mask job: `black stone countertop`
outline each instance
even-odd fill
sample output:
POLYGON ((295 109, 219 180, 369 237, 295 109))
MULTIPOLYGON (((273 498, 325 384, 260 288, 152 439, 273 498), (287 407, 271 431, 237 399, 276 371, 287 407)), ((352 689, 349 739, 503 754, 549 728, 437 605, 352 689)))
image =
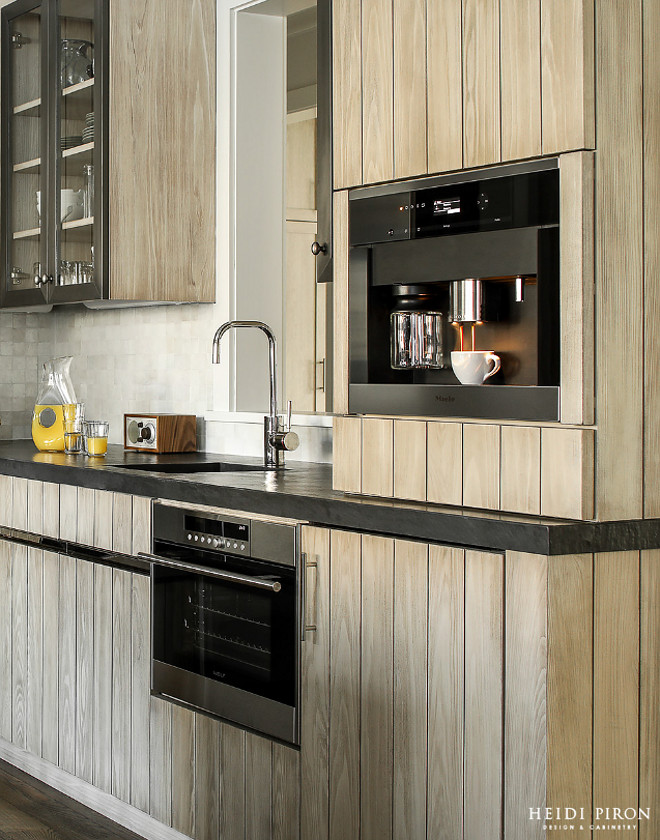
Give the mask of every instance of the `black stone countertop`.
POLYGON ((430 505, 347 495, 332 490, 331 466, 290 461, 283 471, 271 472, 261 469, 259 459, 201 453, 157 456, 125 451, 118 445, 110 445, 106 458, 90 458, 38 452, 31 441, 0 442, 0 473, 45 481, 181 501, 191 504, 212 505, 247 512, 288 517, 319 525, 494 551, 508 550, 551 555, 639 549, 660 547, 660 519, 608 522, 583 522, 503 514, 456 507, 430 505), (193 473, 158 473, 159 467, 218 462, 252 467, 247 470, 193 473), (127 469, 126 464, 152 464, 154 471, 127 469))

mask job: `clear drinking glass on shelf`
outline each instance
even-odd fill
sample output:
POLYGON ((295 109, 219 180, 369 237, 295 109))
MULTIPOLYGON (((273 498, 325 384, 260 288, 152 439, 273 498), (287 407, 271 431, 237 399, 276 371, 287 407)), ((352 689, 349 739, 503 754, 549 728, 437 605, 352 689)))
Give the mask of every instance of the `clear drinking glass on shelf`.
POLYGON ((107 451, 107 447, 109 428, 109 423, 106 421, 89 421, 84 423, 85 435, 85 453, 89 456, 105 456, 107 451))
POLYGON ((83 199, 84 213, 84 218, 91 218, 94 214, 94 167, 91 163, 83 166, 84 184, 84 195, 83 199))
POLYGON ((64 428, 64 450, 66 454, 80 454, 83 449, 82 443, 83 439, 84 409, 84 404, 80 403, 72 403, 63 406, 64 428))

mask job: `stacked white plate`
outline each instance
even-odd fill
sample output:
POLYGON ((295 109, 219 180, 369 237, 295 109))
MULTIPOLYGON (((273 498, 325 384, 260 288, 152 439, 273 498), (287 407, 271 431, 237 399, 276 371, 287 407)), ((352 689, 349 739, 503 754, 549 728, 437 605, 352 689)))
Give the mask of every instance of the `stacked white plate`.
POLYGON ((82 144, 82 137, 79 135, 75 135, 73 136, 65 136, 61 137, 61 149, 66 150, 82 144))
POLYGON ((93 142, 94 138, 94 112, 86 114, 85 122, 85 127, 83 131, 82 138, 83 143, 93 142))

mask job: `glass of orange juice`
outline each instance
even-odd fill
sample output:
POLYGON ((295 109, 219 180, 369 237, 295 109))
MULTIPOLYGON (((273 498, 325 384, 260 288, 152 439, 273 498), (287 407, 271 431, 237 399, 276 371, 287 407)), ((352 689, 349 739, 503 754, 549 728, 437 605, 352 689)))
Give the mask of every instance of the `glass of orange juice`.
POLYGON ((92 456, 105 456, 107 449, 109 427, 109 423, 105 421, 88 421, 84 423, 85 435, 85 450, 87 455, 92 456))

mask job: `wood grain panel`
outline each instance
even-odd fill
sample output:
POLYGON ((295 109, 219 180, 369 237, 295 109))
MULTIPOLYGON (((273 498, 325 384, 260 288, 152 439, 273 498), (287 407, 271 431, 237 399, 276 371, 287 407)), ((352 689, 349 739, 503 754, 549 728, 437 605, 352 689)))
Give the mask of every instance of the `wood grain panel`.
POLYGON ((151 500, 149 497, 133 496, 132 502, 133 508, 132 541, 132 552, 135 556, 140 552, 150 553, 151 549, 151 500))
POLYGON ((195 810, 196 840, 217 840, 219 833, 219 798, 220 748, 220 723, 205 715, 199 714, 195 716, 195 751, 196 801, 195 810))
POLYGON ((130 803, 144 812, 149 812, 149 787, 150 675, 151 661, 150 638, 150 580, 148 576, 133 573, 132 578, 132 614, 131 653, 132 673, 131 744, 131 766, 132 770, 130 803))
POLYGON ((329 765, 330 771, 329 838, 336 840, 359 836, 360 816, 360 585, 361 543, 360 535, 345 532, 331 532, 331 562, 330 585, 331 607, 330 644, 330 742, 329 765))
MULTIPOLYGON (((131 673, 131 573, 118 569, 113 569, 112 644, 112 794, 126 803, 130 800, 131 780, 131 694, 132 690, 131 673)), ((115 516, 118 510, 115 503, 115 516)))
POLYGON ((412 840, 426 840, 427 780, 427 644, 428 622, 428 545, 397 540, 395 544, 394 587, 394 792, 393 815, 394 837, 412 840))
POLYGON ((43 589, 43 551, 30 548, 27 556, 28 586, 27 600, 28 616, 27 636, 28 640, 27 663, 27 728, 26 749, 36 756, 41 756, 42 749, 43 669, 43 612, 44 608, 43 589))
POLYGON ((574 802, 585 808, 586 824, 591 822, 592 792, 592 718, 593 694, 593 555, 554 556, 548 560, 548 619, 547 730, 547 807, 566 807, 566 803, 574 802))
POLYGON ((150 726, 150 803, 149 814, 162 823, 170 827, 172 820, 171 797, 172 775, 172 747, 171 716, 172 704, 152 696, 151 701, 150 726))
POLYGON ((427 134, 426 43, 426 0, 393 0, 394 44, 394 178, 403 178, 427 173, 427 134))
POLYGON ((462 423, 443 423, 429 422, 427 426, 427 497, 428 501, 442 504, 461 505, 463 494, 463 442, 462 423))
POLYGON ((59 557, 59 597, 61 607, 59 613, 59 681, 58 701, 59 707, 59 750, 58 763, 61 768, 72 775, 76 772, 76 653, 76 584, 77 560, 62 554, 59 557))
POLYGON ((0 525, 7 527, 11 527, 12 519, 12 481, 10 476, 2 475, 0 477, 0 525))
POLYGON ((383 496, 391 497, 393 493, 393 434, 394 426, 392 420, 376 418, 363 418, 362 423, 362 493, 366 495, 383 496))
MULTIPOLYGON (((594 704, 593 795, 595 808, 610 808, 621 802, 638 802, 639 742, 639 570, 639 552, 611 552, 606 554, 596 554, 594 560, 594 704)), ((593 820, 599 817, 596 809, 593 820)), ((602 823, 607 825, 609 821, 600 819, 602 823)))
POLYGON ((93 785, 108 793, 112 792, 112 689, 113 677, 112 673, 113 647, 113 595, 112 590, 113 574, 111 568, 97 563, 94 567, 94 660, 93 683, 94 711, 93 725, 94 729, 93 741, 94 745, 93 758, 93 785))
POLYGON ((300 755, 298 751, 273 742, 272 750, 272 840, 297 840, 300 834, 300 755))
POLYGON ((594 422, 594 389, 595 385, 594 334, 594 155, 590 152, 580 152, 561 156, 560 161, 560 333, 562 337, 560 352, 561 422, 588 425, 594 422))
POLYGON ((59 530, 60 508, 60 486, 56 484, 45 482, 42 487, 43 499, 43 514, 42 531, 43 535, 58 539, 60 535, 59 530))
POLYGON ((464 823, 465 837, 483 840, 500 840, 502 813, 502 755, 503 743, 502 720, 503 683, 503 560, 501 556, 468 551, 466 555, 465 591, 465 754, 464 823))
POLYGON ((77 530, 76 541, 83 545, 94 546, 95 502, 95 492, 92 488, 78 487, 78 499, 77 530))
POLYGON ((284 307, 287 314, 284 342, 286 347, 284 375, 286 400, 291 400, 299 412, 315 411, 316 402, 316 281, 316 260, 311 251, 311 245, 316 239, 317 223, 286 221, 286 283, 284 307))
POLYGON ((500 0, 501 115, 502 147, 502 160, 512 160, 538 156, 541 154, 541 57, 540 30, 541 0, 500 0))
POLYGON ((191 711, 173 704, 171 714, 172 740, 172 826, 181 833, 195 838, 195 714, 191 711))
POLYGON ((593 517, 594 478, 593 474, 595 438, 593 430, 554 428, 543 428, 541 434, 541 513, 546 516, 574 519, 589 519, 593 517))
POLYGON ((0 539, 0 737, 6 741, 10 742, 12 738, 12 560, 11 543, 0 539))
POLYGON ((94 504, 93 545, 98 548, 112 549, 113 506, 114 496, 112 492, 101 490, 94 490, 94 504))
POLYGON ((95 710, 94 701, 94 564, 84 560, 77 560, 76 588, 77 592, 76 627, 76 776, 91 783, 93 779, 93 758, 95 747, 93 739, 95 710))
POLYGON ((463 142, 462 56, 462 0, 445 0, 441 3, 430 1, 427 5, 427 89, 428 169, 429 173, 449 171, 462 168, 463 142))
POLYGON ((59 555, 45 551, 43 556, 43 709, 42 758, 59 766, 59 607, 60 603, 59 590, 59 555))
POLYGON ((111 298, 118 299, 213 301, 215 270, 215 48, 214 3, 210 0, 182 4, 173 0, 113 0, 113 13, 110 17, 110 39, 112 54, 109 85, 109 119, 113 128, 109 144, 110 190, 109 209, 111 298))
POLYGON ((349 242, 348 217, 348 191, 334 193, 333 200, 333 310, 334 314, 333 323, 333 410, 335 414, 346 414, 348 410, 349 359, 348 352, 349 324, 348 301, 348 264, 349 242))
POLYGON ((113 550, 130 555, 132 552, 132 497, 126 494, 114 493, 113 504, 113 550))
POLYGON ((360 493, 362 488, 362 420, 358 417, 333 417, 333 489, 354 493, 360 493))
POLYGON ((635 316, 627 321, 625 342, 614 341, 614 335, 621 311, 643 313, 643 207, 642 74, 641 56, 642 28, 640 0, 624 3, 613 0, 599 0, 596 6, 597 76, 597 119, 598 153, 596 161, 596 213, 598 221, 596 245, 596 268, 597 404, 598 444, 596 456, 596 512, 599 519, 636 518, 643 515, 643 319, 635 316))
POLYGON ((644 165, 644 334, 645 347, 644 361, 644 517, 660 517, 660 375, 658 349, 660 345, 660 243, 657 220, 660 216, 660 142, 660 103, 655 93, 655 80, 660 78, 660 52, 656 48, 660 34, 660 6, 652 0, 644 0, 643 17, 644 165))
POLYGON ((361 783, 361 840, 381 840, 392 837, 393 821, 394 745, 393 741, 394 723, 394 541, 365 534, 362 543, 362 569, 361 698, 360 761, 361 783))
POLYGON ((642 840, 653 840, 660 832, 660 812, 657 807, 660 802, 660 716, 658 702, 660 694, 660 673, 657 664, 660 659, 660 552, 656 550, 641 552, 641 591, 640 638, 641 642, 640 661, 640 773, 639 803, 642 808, 651 808, 650 819, 639 822, 639 835, 642 840))
POLYGON ((530 820, 530 802, 535 807, 545 808, 547 751, 546 726, 547 612, 548 563, 555 559, 507 551, 505 565, 505 646, 506 676, 504 706, 504 836, 509 840, 541 840, 547 833, 543 822, 530 820))
MULTIPOLYGON (((11 602, 12 640, 11 644, 12 658, 12 742, 23 749, 27 747, 27 701, 28 679, 28 610, 27 547, 13 543, 11 550, 12 561, 11 602)), ((25 486, 25 495, 27 498, 27 486, 25 486)), ((17 489, 15 485, 14 490, 15 496, 17 489)))
POLYGON ((366 184, 391 180, 394 176, 394 78, 393 5, 392 0, 362 0, 362 117, 363 163, 362 182, 366 184))
POLYGON ((544 155, 559 151, 595 148, 594 31, 594 0, 541 0, 542 115, 544 155))
POLYGON ((463 428, 463 504, 472 507, 498 509, 500 502, 500 427, 495 425, 465 424, 463 428))
POLYGON ((28 480, 24 478, 12 477, 12 515, 11 519, 13 527, 19 530, 26 531, 28 524, 28 480))
POLYGON ((246 840, 263 840, 272 836, 271 827, 271 800, 270 793, 272 786, 272 746, 270 741, 248 732, 246 738, 246 787, 245 792, 246 840))
POLYGON ((44 486, 43 482, 35 480, 28 480, 28 513, 27 530, 32 533, 37 534, 43 534, 43 490, 44 486))
POLYGON ((541 507, 541 428, 517 426, 501 426, 501 509, 506 510, 539 515, 541 507))
POLYGON ((333 165, 334 188, 339 189, 360 183, 362 176, 362 68, 361 55, 362 45, 361 4, 352 0, 332 0, 333 60, 333 165))
POLYGON ((302 662, 301 741, 300 761, 301 765, 301 836, 305 839, 328 840, 329 801, 329 770, 328 759, 330 688, 329 680, 330 652, 330 532, 325 529, 304 526, 302 533, 302 550, 307 556, 307 563, 315 563, 315 589, 311 593, 308 587, 306 595, 307 604, 314 603, 314 612, 307 615, 316 630, 306 635, 302 650, 302 662))
POLYGON ((463 0, 463 165, 467 168, 500 161, 500 93, 499 0, 463 0))
POLYGON ((422 421, 404 421, 394 420, 394 495, 398 498, 425 501, 427 496, 427 424, 422 421))
POLYGON ((464 634, 465 553, 461 550, 432 544, 429 549, 428 658, 428 784, 427 789, 428 837, 437 840, 454 840, 463 836, 463 768, 464 634))
POLYGON ((78 487, 62 484, 60 487, 60 515, 59 532, 61 540, 75 542, 77 538, 78 496, 78 487))
POLYGON ((246 772, 245 758, 246 750, 246 733, 228 725, 221 725, 220 746, 221 751, 220 802, 220 837, 227 840, 245 840, 245 794, 246 772))

